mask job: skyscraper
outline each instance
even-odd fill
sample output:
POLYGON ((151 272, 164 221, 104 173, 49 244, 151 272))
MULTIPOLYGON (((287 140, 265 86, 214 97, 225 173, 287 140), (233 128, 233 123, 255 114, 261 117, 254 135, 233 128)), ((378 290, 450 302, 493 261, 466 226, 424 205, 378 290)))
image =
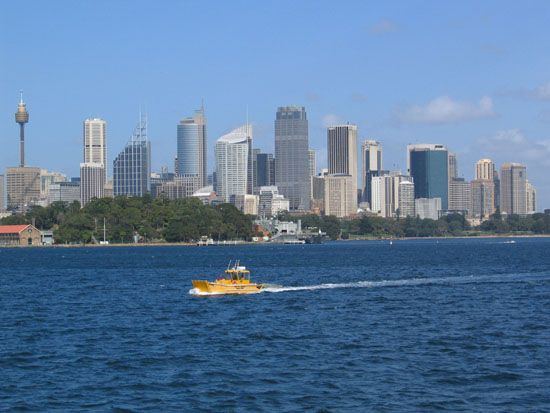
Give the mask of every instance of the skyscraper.
POLYGON ((103 119, 94 118, 85 120, 83 126, 83 163, 80 164, 81 194, 81 205, 84 206, 93 198, 103 198, 105 189, 106 179, 107 152, 106 143, 106 123, 103 119))
POLYGON ((495 204, 494 197, 495 199, 494 182, 488 179, 476 179, 471 182, 472 212, 472 216, 481 220, 488 219, 495 211, 495 204))
POLYGON ((340 218, 349 216, 357 213, 357 184, 353 182, 354 178, 350 175, 328 175, 324 177, 324 201, 325 215, 333 215, 340 218))
POLYGON ((368 202, 370 208, 372 201, 371 197, 372 195, 371 187, 372 177, 381 175, 383 166, 382 157, 382 147, 381 143, 375 140, 365 140, 361 147, 361 153, 362 173, 361 177, 362 181, 362 197, 363 201, 368 202))
POLYGON ((399 183, 398 191, 399 195, 397 215, 400 217, 415 217, 415 209, 414 188, 414 184, 410 181, 404 180, 399 183))
POLYGON ((178 175, 185 176, 199 176, 201 187, 207 185, 207 120, 202 106, 201 109, 195 111, 195 115, 181 120, 177 127, 177 156, 176 160, 177 164, 176 170, 178 175))
POLYGON ((26 105, 23 100, 22 91, 20 95, 20 100, 17 111, 15 114, 15 121, 19 124, 20 128, 20 167, 25 167, 25 160, 24 137, 24 129, 25 125, 29 120, 29 115, 26 109, 26 105))
POLYGON ((104 198, 105 182, 106 181, 104 164, 98 163, 87 162, 80 164, 80 198, 81 206, 83 207, 94 198, 104 198))
POLYGON ((531 183, 527 181, 526 185, 527 209, 527 214, 531 214, 536 212, 536 189, 531 183))
POLYGON ((89 163, 102 164, 105 169, 105 173, 107 173, 107 148, 106 123, 103 119, 94 118, 84 120, 83 147, 83 163, 89 163))
POLYGON ((441 207, 444 211, 448 209, 448 190, 449 186, 448 171, 448 152, 445 146, 437 144, 421 144, 417 145, 408 145, 408 167, 410 175, 413 177, 415 188, 415 198, 441 198, 441 207))
POLYGON ((451 178, 449 182, 449 194, 448 209, 455 212, 462 213, 467 216, 471 215, 472 204, 471 183, 464 180, 464 178, 451 178))
POLYGON ((215 147, 216 169, 216 191, 219 197, 225 202, 229 202, 231 195, 243 195, 247 193, 248 186, 247 182, 249 173, 249 141, 252 137, 252 125, 244 125, 217 139, 215 147))
POLYGON ((275 123, 275 182, 281 194, 289 200, 290 210, 308 210, 310 201, 310 182, 308 149, 309 151, 308 128, 308 122, 305 107, 287 106, 278 108, 275 123))
POLYGON ((454 178, 458 178, 458 170, 457 159, 456 154, 449 152, 448 155, 448 178, 450 183, 454 178))
POLYGON ((256 153, 255 184, 256 192, 258 192, 260 187, 265 186, 275 186, 275 162, 272 154, 268 153, 256 153))
POLYGON ((150 143, 147 138, 147 118, 140 116, 140 120, 134 131, 131 139, 126 145, 124 149, 115 159, 113 163, 113 188, 114 196, 135 196, 139 197, 143 196, 151 191, 150 179, 151 171, 151 156, 150 143))
POLYGON ((527 215, 527 182, 526 167, 518 163, 507 163, 501 166, 500 188, 501 206, 501 212, 510 214, 527 215))
POLYGON ((315 176, 316 174, 316 151, 312 149, 308 149, 308 155, 309 175, 311 176, 315 176))
POLYGON ((475 180, 481 180, 479 179, 485 180, 494 181, 496 173, 496 168, 494 163, 489 159, 482 159, 476 162, 475 171, 475 180))

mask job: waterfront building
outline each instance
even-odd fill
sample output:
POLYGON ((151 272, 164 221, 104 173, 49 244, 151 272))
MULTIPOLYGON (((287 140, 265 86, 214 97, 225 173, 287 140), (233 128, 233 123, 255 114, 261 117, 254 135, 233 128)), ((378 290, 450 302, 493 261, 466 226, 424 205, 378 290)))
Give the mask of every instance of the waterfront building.
POLYGON ((370 208, 372 202, 371 195, 372 197, 371 183, 373 177, 382 175, 383 164, 382 159, 382 146, 380 142, 375 140, 365 140, 361 146, 361 154, 362 172, 361 176, 362 182, 362 197, 363 201, 368 203, 370 208))
POLYGON ((415 217, 415 210, 414 187, 414 183, 408 180, 404 180, 399 182, 398 189, 399 195, 397 217, 415 217))
MULTIPOLYGON (((493 181, 488 179, 476 179, 471 182, 471 192, 472 204, 471 213, 472 217, 483 220, 488 219, 495 211, 495 204, 494 200, 495 194, 493 181)), ((483 174, 478 176, 484 176, 483 174)))
POLYGON ((242 195, 246 194, 249 188, 248 182, 249 172, 249 154, 250 142, 252 138, 252 125, 243 125, 218 139, 215 146, 216 168, 216 192, 223 202, 229 202, 231 195, 242 195))
POLYGON ((7 168, 6 175, 7 209, 13 211, 24 212, 30 207, 39 203, 41 193, 40 189, 41 185, 40 179, 41 169, 34 167, 15 167, 7 168))
POLYGON ((415 198, 440 198, 442 210, 448 209, 448 192, 449 188, 448 169, 448 152, 445 146, 437 144, 419 144, 417 145, 408 145, 407 149, 408 151, 408 170, 414 181, 415 187, 415 198))
POLYGON ((527 198, 526 194, 527 188, 527 180, 526 167, 518 163, 507 163, 501 166, 500 189, 500 198, 501 212, 509 214, 517 214, 522 216, 527 214, 527 198))
POLYGON ((175 162, 176 175, 192 176, 195 175, 199 177, 201 187, 207 185, 207 120, 205 116, 204 107, 195 111, 194 116, 183 119, 177 126, 177 156, 175 162))
POLYGON ((176 176, 171 180, 165 181, 155 185, 155 193, 152 195, 156 198, 164 197, 171 200, 191 197, 195 192, 201 188, 200 184, 201 178, 197 175, 193 175, 189 176, 176 176))
POLYGON ((270 218, 276 216, 279 212, 284 211, 288 211, 290 207, 290 201, 280 194, 277 186, 267 186, 259 188, 259 193, 258 216, 265 218, 270 218))
POLYGON ((47 201, 47 205, 57 202, 64 202, 69 204, 76 201, 80 202, 80 182, 66 182, 62 182, 54 183, 50 184, 47 201))
POLYGON ((279 189, 279 193, 289 200, 290 210, 308 210, 310 205, 310 179, 309 156, 308 122, 305 108, 298 106, 286 106, 277 108, 275 124, 275 184, 279 189))
POLYGON ((99 199, 105 197, 104 193, 106 180, 104 164, 100 163, 80 163, 80 179, 81 177, 80 186, 80 202, 82 207, 95 198, 99 199))
POLYGON ((132 196, 141 197, 151 192, 151 184, 150 180, 151 174, 151 150, 150 143, 147 138, 147 119, 143 116, 135 129, 131 139, 126 145, 123 151, 117 156, 113 162, 113 196, 132 196))
POLYGON ((37 228, 29 224, 24 224, 20 225, 0 225, 0 246, 37 246, 42 244, 42 234, 37 228))
POLYGON ((439 218, 440 212, 442 207, 440 198, 415 198, 415 212, 417 216, 421 219, 429 219, 436 220, 439 218))
POLYGON ((316 175, 316 151, 312 149, 308 149, 308 160, 309 172, 309 176, 312 177, 316 175))
POLYGON ((337 175, 329 174, 324 177, 324 205, 325 215, 333 215, 340 218, 350 216, 357 213, 357 186, 356 181, 354 184, 354 177, 350 175, 337 175))
POLYGON ((527 214, 532 214, 536 212, 536 189, 531 183, 527 181, 526 184, 526 194, 527 214))
POLYGON ((464 178, 455 178, 450 178, 449 185, 449 201, 448 210, 451 211, 463 214, 467 216, 471 215, 472 206, 472 202, 471 183, 464 180, 464 178))
POLYGON ((232 195, 230 201, 231 205, 232 204, 243 213, 249 215, 258 215, 259 195, 245 194, 243 195, 232 195))

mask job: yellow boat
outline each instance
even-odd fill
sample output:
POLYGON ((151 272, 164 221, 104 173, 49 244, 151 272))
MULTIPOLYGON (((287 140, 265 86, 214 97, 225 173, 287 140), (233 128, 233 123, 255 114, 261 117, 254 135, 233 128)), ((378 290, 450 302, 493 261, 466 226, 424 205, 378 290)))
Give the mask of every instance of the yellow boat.
POLYGON ((228 266, 223 277, 221 277, 212 282, 205 280, 191 280, 196 293, 201 294, 251 294, 258 293, 267 286, 264 284, 251 283, 250 279, 250 271, 243 266, 240 266, 238 260, 233 267, 228 266))

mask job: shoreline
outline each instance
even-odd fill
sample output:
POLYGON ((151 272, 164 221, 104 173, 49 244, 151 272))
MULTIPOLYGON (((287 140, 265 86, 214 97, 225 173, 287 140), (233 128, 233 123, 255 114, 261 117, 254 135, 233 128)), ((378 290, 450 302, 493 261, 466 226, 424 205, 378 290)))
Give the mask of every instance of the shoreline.
MULTIPOLYGON (((484 234, 480 235, 468 235, 448 236, 426 237, 370 237, 368 236, 334 240, 334 242, 371 241, 398 241, 421 240, 438 240, 461 239, 485 239, 508 238, 550 238, 550 234, 520 234, 516 235, 512 234, 484 234)), ((23 248, 106 248, 113 247, 117 248, 126 247, 192 247, 202 248, 207 246, 200 246, 195 243, 183 242, 177 242, 173 243, 165 242, 160 242, 156 243, 114 243, 106 245, 90 244, 76 244, 72 245, 68 244, 38 245, 31 246, 23 245, 0 245, 0 249, 23 248)), ((242 246, 289 245, 269 242, 257 242, 239 241, 236 243, 230 242, 226 244, 211 245, 207 247, 228 247, 242 246)), ((302 246, 307 244, 298 244, 302 246)), ((315 246, 320 244, 311 244, 315 246)))

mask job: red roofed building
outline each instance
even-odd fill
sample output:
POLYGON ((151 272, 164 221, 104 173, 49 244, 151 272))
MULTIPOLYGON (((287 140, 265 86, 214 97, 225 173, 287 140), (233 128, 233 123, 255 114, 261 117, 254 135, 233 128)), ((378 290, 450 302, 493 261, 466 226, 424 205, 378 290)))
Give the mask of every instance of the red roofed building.
POLYGON ((42 245, 41 236, 41 232, 31 224, 24 224, 22 225, 0 225, 0 246, 21 246, 42 245))

